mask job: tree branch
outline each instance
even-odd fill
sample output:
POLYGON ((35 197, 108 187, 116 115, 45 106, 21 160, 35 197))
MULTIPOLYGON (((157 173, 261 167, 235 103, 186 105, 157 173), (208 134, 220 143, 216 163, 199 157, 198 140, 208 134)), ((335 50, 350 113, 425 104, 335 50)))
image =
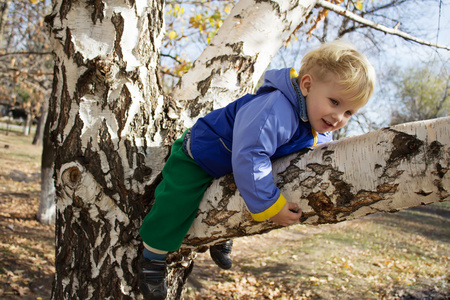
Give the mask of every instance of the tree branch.
POLYGON ((407 33, 401 31, 397 29, 387 27, 366 19, 359 16, 354 13, 350 12, 339 6, 324 0, 317 0, 316 6, 318 6, 332 11, 343 16, 361 24, 365 25, 379 31, 398 36, 403 38, 406 40, 412 41, 420 44, 443 49, 450 50, 450 46, 436 44, 428 41, 417 38, 407 33))
POLYGON ((32 51, 28 51, 26 52, 13 52, 1 54, 0 53, 0 57, 10 56, 17 55, 50 55, 52 54, 51 50, 50 52, 44 52, 32 51))
MULTIPOLYGON (((282 193, 289 201, 296 202, 303 211, 300 223, 313 225, 340 222, 357 218, 377 212, 392 212, 429 203, 446 201, 450 200, 450 153, 447 149, 450 145, 449 131, 450 117, 404 124, 382 129, 362 135, 320 145, 276 160, 273 164, 273 171, 276 182, 282 193)), ((185 246, 193 247, 241 236, 263 233, 280 227, 269 221, 261 222, 253 221, 236 187, 232 175, 228 175, 215 180, 207 190, 201 203, 198 215, 184 241, 185 246)))

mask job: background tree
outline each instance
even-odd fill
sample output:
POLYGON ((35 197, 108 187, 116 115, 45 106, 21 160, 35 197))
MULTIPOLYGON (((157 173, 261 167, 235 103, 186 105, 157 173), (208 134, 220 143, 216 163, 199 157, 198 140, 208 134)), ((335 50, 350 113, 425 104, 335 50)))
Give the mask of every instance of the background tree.
POLYGON ((18 1, 1 1, 1 10, 0 51, 0 103, 7 106, 22 109, 27 113, 26 132, 29 131, 32 120, 38 121, 33 143, 37 145, 43 144, 43 151, 41 167, 41 198, 37 218, 43 223, 54 223, 55 215, 53 169, 53 150, 50 138, 47 133, 44 142, 44 127, 48 109, 48 100, 50 96, 53 76, 53 59, 48 38, 48 33, 44 24, 44 16, 49 13, 51 0, 20 0, 18 1))
POLYGON ((415 121, 418 120, 424 120, 447 116, 450 108, 450 97, 449 93, 450 81, 450 75, 447 70, 441 64, 431 63, 426 65, 411 67, 393 69, 391 75, 392 83, 395 92, 391 99, 392 110, 391 125, 415 121))
MULTIPOLYGON (((27 112, 27 120, 24 133, 28 134, 32 119, 40 120, 44 103, 50 95, 53 64, 48 37, 44 24, 44 16, 50 11, 50 0, 36 1, 21 0, 17 1, 1 1, 0 44, 0 102, 7 106, 22 109, 27 112)), ((43 126, 37 130, 37 136, 34 143, 41 144, 43 126)))

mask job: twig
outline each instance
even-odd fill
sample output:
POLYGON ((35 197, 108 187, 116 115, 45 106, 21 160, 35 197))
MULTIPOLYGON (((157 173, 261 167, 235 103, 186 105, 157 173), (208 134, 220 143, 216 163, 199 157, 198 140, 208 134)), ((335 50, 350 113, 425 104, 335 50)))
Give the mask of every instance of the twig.
POLYGON ((361 17, 356 14, 346 10, 340 6, 336 5, 324 0, 317 0, 316 5, 334 12, 341 15, 354 21, 372 28, 376 30, 401 37, 405 39, 405 40, 409 40, 420 44, 443 49, 450 50, 450 46, 436 44, 428 41, 417 38, 407 33, 401 31, 397 29, 387 27, 361 17))

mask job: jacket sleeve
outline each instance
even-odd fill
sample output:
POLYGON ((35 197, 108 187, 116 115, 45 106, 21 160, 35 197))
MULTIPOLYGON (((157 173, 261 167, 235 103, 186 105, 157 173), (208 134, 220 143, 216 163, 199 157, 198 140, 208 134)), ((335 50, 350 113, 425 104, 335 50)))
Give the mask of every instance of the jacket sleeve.
POLYGON ((236 115, 233 133, 232 160, 233 172, 236 184, 253 218, 258 221, 263 221, 277 214, 285 204, 286 200, 275 185, 272 170, 272 165, 270 157, 274 154, 278 147, 288 142, 292 137, 298 125, 298 119, 288 99, 279 92, 275 91, 264 95, 248 103, 241 108, 236 115))

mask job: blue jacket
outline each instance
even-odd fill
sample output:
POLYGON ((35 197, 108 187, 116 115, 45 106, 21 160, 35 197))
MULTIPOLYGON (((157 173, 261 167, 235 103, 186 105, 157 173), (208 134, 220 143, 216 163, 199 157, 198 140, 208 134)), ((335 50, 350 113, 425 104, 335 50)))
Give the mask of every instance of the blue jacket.
POLYGON ((330 141, 332 137, 325 134, 317 134, 311 127, 306 115, 306 104, 303 95, 295 90, 291 79, 297 77, 294 69, 268 70, 264 78, 264 83, 258 90, 256 94, 248 94, 240 98, 223 108, 211 112, 196 122, 191 131, 191 152, 195 161, 207 172, 214 177, 219 177, 233 172, 236 184, 253 218, 258 221, 263 221, 277 214, 285 204, 286 200, 275 185, 272 173, 272 159, 292 153, 319 143, 330 141))

